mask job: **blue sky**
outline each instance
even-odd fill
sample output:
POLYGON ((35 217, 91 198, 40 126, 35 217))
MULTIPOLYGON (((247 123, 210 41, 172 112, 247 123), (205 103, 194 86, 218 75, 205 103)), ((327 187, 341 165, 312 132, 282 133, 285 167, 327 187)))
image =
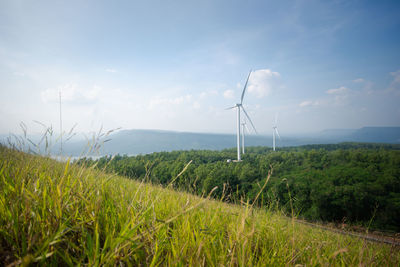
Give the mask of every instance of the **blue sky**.
POLYGON ((77 132, 95 131, 100 128, 151 129, 203 132, 235 133, 235 111, 224 109, 238 102, 249 70, 253 69, 244 103, 259 133, 270 134, 275 114, 278 113, 278 125, 281 135, 317 131, 329 128, 357 128, 365 126, 400 126, 400 1, 137 1, 0 1, 0 133, 19 132, 19 123, 23 121, 31 132, 41 132, 41 127, 35 120, 59 129, 58 94, 62 93, 64 129, 71 128, 75 123, 77 132))

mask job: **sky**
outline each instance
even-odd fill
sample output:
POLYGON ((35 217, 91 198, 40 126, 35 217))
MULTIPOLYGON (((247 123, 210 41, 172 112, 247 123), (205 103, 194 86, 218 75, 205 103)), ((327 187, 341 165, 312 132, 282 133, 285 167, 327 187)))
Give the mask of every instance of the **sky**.
POLYGON ((44 125, 60 132, 59 96, 61 92, 63 130, 73 129, 78 133, 115 129, 155 129, 191 132, 236 133, 236 111, 225 109, 238 103, 248 74, 252 69, 243 104, 260 134, 271 134, 275 116, 280 135, 313 132, 335 128, 360 128, 366 126, 400 126, 400 1, 260 1, 256 0, 148 1, 80 1, 2 0, 0 4, 0 134, 21 133, 20 122, 25 123, 29 133, 43 133, 44 125))

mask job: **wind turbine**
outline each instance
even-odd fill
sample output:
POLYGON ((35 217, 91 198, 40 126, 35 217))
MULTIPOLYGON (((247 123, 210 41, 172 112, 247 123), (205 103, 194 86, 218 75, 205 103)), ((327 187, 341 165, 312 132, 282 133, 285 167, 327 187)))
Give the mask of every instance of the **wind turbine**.
POLYGON ((62 152, 63 148, 62 145, 63 141, 62 136, 63 136, 62 127, 62 111, 61 107, 62 109, 61 102, 61 91, 59 91, 59 107, 60 123, 60 156, 62 156, 62 152))
POLYGON ((248 133, 250 133, 250 131, 248 127, 247 128, 247 124, 245 120, 242 124, 241 122, 242 130, 242 154, 245 154, 245 131, 247 130, 248 133))
POLYGON ((276 143, 276 138, 275 134, 277 134, 279 138, 280 139, 281 139, 277 128, 277 113, 275 116, 275 122, 272 128, 273 130, 273 151, 277 150, 275 149, 276 143))
POLYGON ((240 103, 237 103, 235 106, 227 108, 227 110, 236 108, 237 110, 237 161, 241 161, 240 148, 240 112, 242 109, 244 113, 247 118, 251 124, 255 132, 257 133, 257 132, 249 116, 245 110, 242 104, 243 104, 244 95, 247 87, 248 81, 250 77, 251 73, 251 71, 250 71, 247 78, 244 88, 242 92, 241 99, 240 103))

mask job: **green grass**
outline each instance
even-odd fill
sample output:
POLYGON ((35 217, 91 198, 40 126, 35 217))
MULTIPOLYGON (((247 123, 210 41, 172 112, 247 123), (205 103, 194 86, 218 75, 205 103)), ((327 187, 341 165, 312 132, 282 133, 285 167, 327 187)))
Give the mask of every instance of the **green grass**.
POLYGON ((230 266, 281 266, 285 265, 330 266, 399 266, 400 254, 398 248, 373 243, 298 224, 272 209, 254 209, 247 205, 233 205, 188 194, 107 174, 91 168, 78 167, 68 163, 60 163, 48 158, 30 155, 0 146, 0 261, 7 265, 27 265, 31 264, 48 265, 118 265, 122 263, 135 266, 185 265, 230 266))

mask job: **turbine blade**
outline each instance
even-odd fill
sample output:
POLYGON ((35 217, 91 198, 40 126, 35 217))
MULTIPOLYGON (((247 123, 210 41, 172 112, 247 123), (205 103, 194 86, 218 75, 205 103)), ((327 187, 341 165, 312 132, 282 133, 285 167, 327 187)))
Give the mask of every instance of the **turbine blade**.
POLYGON ((279 138, 280 140, 281 138, 278 131, 276 127, 274 128, 279 138))
POLYGON ((224 110, 229 110, 237 107, 235 106, 227 108, 224 110))
POLYGON ((275 113, 275 119, 274 123, 275 121, 275 127, 277 125, 278 115, 278 113, 275 113))
POLYGON ((243 106, 241 106, 243 111, 244 112, 246 116, 253 128, 256 134, 258 134, 256 129, 254 125, 249 116, 245 110, 243 106))
POLYGON ((247 78, 243 91, 241 97, 241 102, 240 102, 242 105, 243 101, 243 100, 245 92, 248 82, 250 76, 252 71, 250 69, 250 71, 247 78))

